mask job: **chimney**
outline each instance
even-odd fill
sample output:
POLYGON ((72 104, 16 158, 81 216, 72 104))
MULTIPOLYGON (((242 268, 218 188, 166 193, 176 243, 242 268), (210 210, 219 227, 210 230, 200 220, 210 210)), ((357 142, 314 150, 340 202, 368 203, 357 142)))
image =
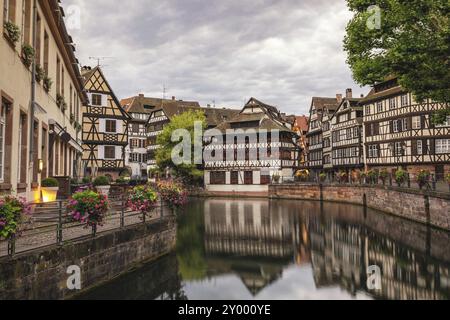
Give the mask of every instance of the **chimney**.
POLYGON ((144 98, 144 94, 139 94, 139 96, 140 98, 144 98))
POLYGON ((341 103, 343 99, 343 98, 342 94, 336 94, 336 98, 339 104, 340 103, 341 103))
POLYGON ((172 101, 175 101, 176 99, 176 97, 174 96, 172 96, 172 101))
POLYGON ((346 98, 349 99, 353 98, 353 96, 352 89, 350 88, 346 90, 346 98))

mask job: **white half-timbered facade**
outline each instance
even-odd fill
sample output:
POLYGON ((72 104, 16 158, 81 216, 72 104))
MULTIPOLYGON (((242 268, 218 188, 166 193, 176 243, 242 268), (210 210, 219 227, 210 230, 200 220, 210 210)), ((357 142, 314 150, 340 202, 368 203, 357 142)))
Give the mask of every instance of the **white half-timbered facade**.
POLYGON ((450 118, 444 125, 435 125, 432 120, 433 113, 447 106, 429 100, 422 102, 416 101, 413 95, 402 88, 394 78, 374 86, 368 96, 361 101, 364 112, 365 156, 365 163, 369 169, 377 169, 386 168, 393 171, 400 167, 407 169, 411 173, 415 174, 422 169, 429 170, 436 175, 438 180, 442 180, 444 176, 450 169, 450 118))
POLYGON ((211 135, 209 142, 205 147, 205 179, 205 186, 208 191, 230 193, 238 192, 251 193, 268 193, 268 185, 278 179, 285 181, 293 178, 295 171, 298 167, 300 149, 296 142, 298 138, 294 131, 291 123, 285 121, 277 108, 270 106, 252 98, 236 116, 218 126, 211 135))
POLYGON ((130 119, 127 113, 123 109, 106 79, 100 67, 91 68, 85 66, 81 71, 85 81, 85 89, 87 93, 89 101, 88 105, 83 107, 83 161, 85 162, 87 174, 92 176, 105 175, 115 179, 126 169, 125 164, 125 149, 128 144, 128 123, 130 119))

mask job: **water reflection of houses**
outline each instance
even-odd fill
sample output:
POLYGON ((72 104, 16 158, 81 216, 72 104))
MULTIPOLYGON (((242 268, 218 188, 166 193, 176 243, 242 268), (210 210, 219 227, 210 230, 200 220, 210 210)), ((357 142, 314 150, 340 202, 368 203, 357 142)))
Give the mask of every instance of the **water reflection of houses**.
POLYGON ((311 245, 311 258, 315 280, 318 287, 339 285, 355 295, 357 291, 367 291, 367 266, 377 265, 381 268, 382 276, 382 291, 369 291, 375 298, 390 299, 449 299, 450 292, 449 264, 437 261, 424 254, 400 245, 385 236, 371 230, 367 227, 325 218, 310 219, 309 225, 311 245))
POLYGON ((308 240, 305 224, 300 222, 297 215, 293 215, 281 210, 279 206, 273 208, 268 200, 241 200, 237 201, 217 200, 207 200, 205 204, 205 247, 209 265, 218 273, 232 272, 237 274, 251 293, 255 295, 270 284, 281 278, 283 269, 288 265, 295 262, 302 263, 309 261, 309 254, 306 244, 308 240))

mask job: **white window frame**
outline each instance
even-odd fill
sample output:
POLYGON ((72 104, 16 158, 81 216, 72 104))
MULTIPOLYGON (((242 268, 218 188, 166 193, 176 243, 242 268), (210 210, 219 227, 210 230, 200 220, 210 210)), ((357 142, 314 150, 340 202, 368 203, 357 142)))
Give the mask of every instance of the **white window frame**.
POLYGON ((415 116, 414 118, 413 116, 412 122, 412 126, 413 128, 411 129, 419 130, 417 129, 421 129, 422 125, 422 121, 421 116, 415 116))
POLYGON ((367 105, 365 109, 365 113, 366 115, 370 115, 371 113, 371 106, 369 105, 367 105))
POLYGON ((435 143, 435 148, 436 154, 449 154, 450 152, 450 139, 437 139, 435 143))
POLYGON ((399 131, 399 125, 398 120, 394 120, 393 123, 393 133, 398 133, 399 131))
POLYGON ((409 105, 409 99, 408 94, 405 94, 401 96, 401 106, 404 107, 409 105))
POLYGON ((2 100, 0 108, 0 182, 3 183, 4 181, 4 177, 5 157, 5 143, 6 123, 6 105, 4 105, 2 100))
POLYGON ((389 101, 389 106, 390 110, 395 109, 396 109, 397 105, 397 99, 395 98, 390 98, 389 101))
POLYGON ((422 155, 424 154, 423 151, 423 141, 421 140, 417 140, 417 153, 418 155, 422 155))
POLYGON ((383 111, 383 103, 384 102, 381 101, 377 102, 377 111, 378 113, 382 113, 383 111))
POLYGON ((376 145, 369 145, 369 158, 377 158, 378 156, 378 146, 376 145))
POLYGON ((403 149, 402 142, 395 142, 395 156, 403 156, 403 149))
POLYGON ((403 120, 402 118, 402 131, 408 131, 410 129, 409 126, 409 121, 408 121, 409 119, 408 118, 404 118, 403 120))

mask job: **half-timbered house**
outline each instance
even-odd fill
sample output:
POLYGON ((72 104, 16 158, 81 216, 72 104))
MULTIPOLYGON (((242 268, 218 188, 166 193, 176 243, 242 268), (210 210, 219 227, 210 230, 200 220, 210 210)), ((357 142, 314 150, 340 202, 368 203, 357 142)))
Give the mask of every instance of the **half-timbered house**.
POLYGON ((373 86, 373 90, 360 103, 364 110, 365 158, 366 165, 370 169, 381 169, 385 168, 393 172, 401 166, 414 175, 421 169, 429 170, 439 179, 443 179, 445 173, 450 172, 450 121, 438 126, 433 124, 432 116, 435 111, 446 107, 445 104, 441 104, 428 100, 421 102, 416 101, 413 95, 399 85, 397 79, 393 78, 373 86))
MULTIPOLYGON (((344 171, 350 176, 351 171, 357 169, 363 169, 364 165, 362 122, 363 120, 363 113, 362 106, 358 105, 361 98, 353 98, 352 89, 347 89, 346 93, 346 97, 341 103, 331 119, 331 166, 334 172, 344 171)), ((324 138, 324 148, 326 143, 324 138)))
POLYGON ((295 120, 293 129, 296 134, 297 134, 299 138, 297 142, 300 148, 300 152, 299 165, 300 167, 304 167, 306 163, 307 159, 307 138, 309 118, 306 116, 297 116, 295 120))
POLYGON ((223 193, 259 193, 264 194, 268 192, 268 186, 272 181, 293 179, 294 172, 298 166, 299 148, 297 144, 298 137, 293 130, 292 123, 286 122, 277 108, 261 102, 256 99, 251 98, 241 111, 235 116, 217 127, 213 135, 219 135, 222 139, 212 136, 210 143, 205 148, 205 186, 208 191, 223 193))
POLYGON ((90 103, 83 108, 83 161, 85 162, 87 174, 94 176, 101 175, 106 175, 115 180, 126 168, 125 161, 125 150, 128 143, 128 123, 130 118, 120 104, 111 87, 107 81, 100 67, 91 68, 86 66, 82 70, 82 74, 84 78, 84 85, 90 103))
MULTIPOLYGON (((313 176, 317 176, 323 169, 324 165, 323 138, 323 119, 325 115, 329 119, 329 114, 333 114, 342 100, 342 95, 337 95, 336 98, 313 97, 310 109, 310 118, 307 136, 308 144, 308 150, 306 168, 310 169, 313 176)), ((329 128, 327 128, 329 132, 329 128)))
POLYGON ((148 139, 147 146, 147 159, 148 169, 156 168, 156 152, 160 146, 157 143, 157 138, 162 132, 165 126, 170 122, 172 118, 185 112, 192 111, 202 111, 205 115, 208 129, 213 128, 225 121, 230 119, 239 112, 238 110, 223 108, 213 108, 209 106, 205 108, 200 106, 201 105, 197 102, 177 100, 173 96, 172 100, 167 100, 155 99, 158 105, 150 114, 147 124, 147 135, 148 139))

